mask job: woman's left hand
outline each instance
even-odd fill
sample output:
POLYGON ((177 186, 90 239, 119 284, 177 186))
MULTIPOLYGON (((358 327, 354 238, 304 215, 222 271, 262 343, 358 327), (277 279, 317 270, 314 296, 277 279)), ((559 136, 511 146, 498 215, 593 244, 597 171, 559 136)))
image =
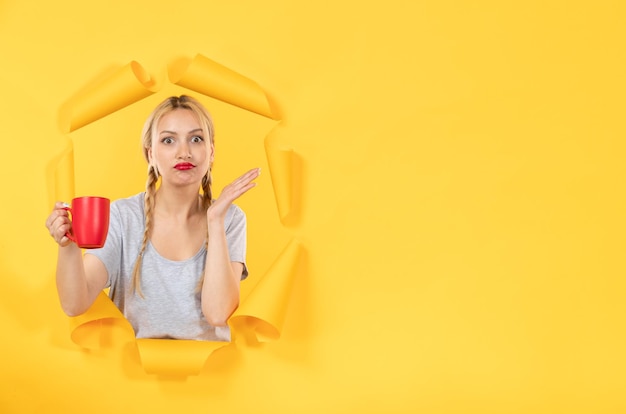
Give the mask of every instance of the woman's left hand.
POLYGON ((223 221, 230 206, 233 202, 256 185, 254 181, 260 174, 260 168, 257 168, 250 170, 225 187, 218 198, 211 204, 207 211, 207 218, 209 223, 216 221, 223 221))

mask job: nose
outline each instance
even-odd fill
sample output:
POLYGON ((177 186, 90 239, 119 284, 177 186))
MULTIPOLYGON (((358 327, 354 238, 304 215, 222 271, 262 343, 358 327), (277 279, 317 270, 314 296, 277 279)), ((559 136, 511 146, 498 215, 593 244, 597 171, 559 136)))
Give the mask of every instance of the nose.
POLYGON ((179 145, 177 158, 182 159, 186 159, 191 158, 190 147, 188 143, 184 141, 179 145))

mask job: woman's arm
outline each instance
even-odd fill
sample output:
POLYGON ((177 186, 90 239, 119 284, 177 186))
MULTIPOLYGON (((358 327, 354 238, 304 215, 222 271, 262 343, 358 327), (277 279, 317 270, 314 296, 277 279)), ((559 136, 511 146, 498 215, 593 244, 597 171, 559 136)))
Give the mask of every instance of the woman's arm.
POLYGON ((51 235, 59 245, 56 276, 57 289, 62 309, 69 316, 77 316, 87 311, 106 284, 108 276, 104 264, 95 256, 85 255, 84 259, 81 249, 67 238, 66 234, 71 227, 71 221, 62 203, 56 203, 55 208, 45 223, 51 235))
POLYGON ((212 326, 226 326, 228 319, 239 305, 239 287, 244 265, 238 262, 231 262, 229 255, 224 225, 226 213, 234 201, 257 184, 252 181, 259 176, 260 169, 252 169, 224 188, 218 199, 214 201, 207 211, 208 241, 204 279, 201 296, 202 302, 202 310, 205 318, 212 326))
POLYGON ((244 264, 230 261, 223 223, 221 227, 218 221, 208 226, 214 228, 209 231, 209 237, 207 249, 207 260, 205 266, 205 272, 202 290, 202 310, 205 318, 212 326, 226 326, 229 318, 239 305, 239 287, 244 264))

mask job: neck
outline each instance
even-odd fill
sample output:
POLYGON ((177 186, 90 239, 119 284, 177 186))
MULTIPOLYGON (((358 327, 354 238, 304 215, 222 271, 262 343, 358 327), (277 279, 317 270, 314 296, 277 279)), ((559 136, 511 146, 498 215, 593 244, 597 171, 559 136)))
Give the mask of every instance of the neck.
POLYGON ((198 190, 191 187, 168 188, 161 187, 156 191, 155 208, 155 213, 184 218, 190 218, 202 212, 202 205, 198 190))

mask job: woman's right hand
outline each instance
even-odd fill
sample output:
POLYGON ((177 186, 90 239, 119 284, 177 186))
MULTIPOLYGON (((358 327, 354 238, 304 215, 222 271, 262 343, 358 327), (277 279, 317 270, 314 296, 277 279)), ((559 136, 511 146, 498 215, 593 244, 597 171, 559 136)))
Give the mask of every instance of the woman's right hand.
POLYGON ((56 202, 53 210, 46 220, 46 226, 48 229, 50 234, 58 245, 62 247, 69 245, 72 241, 65 235, 71 230, 71 221, 65 204, 61 202, 56 202))

